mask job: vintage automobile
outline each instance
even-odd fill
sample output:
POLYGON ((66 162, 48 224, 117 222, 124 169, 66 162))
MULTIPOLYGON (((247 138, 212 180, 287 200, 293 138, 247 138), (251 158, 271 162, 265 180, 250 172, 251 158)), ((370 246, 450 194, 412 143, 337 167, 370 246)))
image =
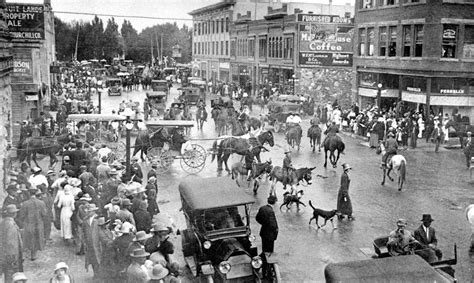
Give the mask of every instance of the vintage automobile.
POLYGON ((408 255, 404 256, 390 257, 379 259, 371 259, 333 263, 328 264, 325 268, 324 273, 326 282, 330 283, 337 282, 349 282, 353 283, 362 282, 367 283, 371 282, 375 283, 384 282, 456 282, 456 280, 448 274, 431 266, 420 257, 413 255, 408 255))
POLYGON ((150 107, 150 111, 156 110, 158 114, 158 115, 163 116, 166 108, 166 97, 167 97, 166 93, 160 92, 147 92, 146 94, 148 103, 150 107))
POLYGON ((204 103, 205 101, 205 92, 203 92, 200 88, 196 87, 189 86, 187 87, 182 87, 177 89, 181 92, 181 93, 179 97, 179 100, 186 103, 186 104, 190 106, 197 105, 201 99, 204 103))
MULTIPOLYGON (((222 282, 260 282, 260 269, 262 265, 262 259, 258 255, 257 248, 254 244, 255 236, 251 234, 250 225, 250 213, 251 205, 255 202, 254 198, 238 188, 236 184, 229 178, 197 178, 184 181, 179 186, 182 208, 188 229, 181 230, 183 253, 186 263, 194 276, 211 282, 215 281, 222 282)), ((278 282, 280 276, 277 262, 271 264, 273 278, 269 281, 278 282)))
POLYGON ((274 126, 275 132, 280 132, 281 130, 286 131, 286 120, 290 113, 301 113, 302 109, 302 105, 297 103, 280 101, 271 101, 268 105, 269 112, 267 116, 268 121, 270 125, 274 126))
POLYGON ((105 86, 108 90, 108 95, 111 96, 120 96, 122 93, 122 79, 118 78, 112 78, 108 77, 110 78, 106 78, 105 82, 105 86))
POLYGON ((165 80, 152 80, 151 83, 151 91, 148 91, 147 94, 149 93, 152 94, 166 94, 166 99, 168 98, 169 92, 168 82, 165 80))

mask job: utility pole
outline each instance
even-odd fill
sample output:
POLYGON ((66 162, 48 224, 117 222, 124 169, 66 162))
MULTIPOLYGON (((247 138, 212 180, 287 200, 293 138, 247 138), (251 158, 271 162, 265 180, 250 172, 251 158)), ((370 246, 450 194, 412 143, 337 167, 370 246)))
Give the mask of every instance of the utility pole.
POLYGON ((79 25, 77 25, 78 30, 77 33, 76 42, 75 47, 74 60, 77 61, 77 55, 78 47, 79 31, 79 25))
POLYGON ((157 52, 158 54, 157 56, 158 60, 157 64, 160 65, 161 57, 160 48, 158 40, 158 38, 157 34, 155 34, 156 36, 157 52))
POLYGON ((151 66, 154 67, 154 61, 155 61, 154 57, 152 37, 150 39, 151 55, 151 66))

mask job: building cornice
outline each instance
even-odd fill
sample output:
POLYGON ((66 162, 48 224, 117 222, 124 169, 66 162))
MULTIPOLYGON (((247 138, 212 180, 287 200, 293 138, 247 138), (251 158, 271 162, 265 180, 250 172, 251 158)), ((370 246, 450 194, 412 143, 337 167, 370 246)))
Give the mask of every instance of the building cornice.
POLYGON ((188 13, 189 15, 194 16, 204 13, 209 12, 214 10, 223 8, 231 6, 235 4, 236 2, 236 0, 224 0, 224 1, 214 4, 203 7, 192 11, 188 13))

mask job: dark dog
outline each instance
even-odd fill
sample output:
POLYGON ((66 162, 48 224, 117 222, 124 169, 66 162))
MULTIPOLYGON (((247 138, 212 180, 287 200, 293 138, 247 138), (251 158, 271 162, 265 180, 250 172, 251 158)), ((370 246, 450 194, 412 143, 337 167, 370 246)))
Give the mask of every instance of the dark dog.
POLYGON ((328 220, 332 222, 331 223, 333 227, 333 229, 338 229, 334 227, 333 219, 336 215, 340 214, 335 210, 327 211, 320 209, 315 208, 312 204, 310 200, 309 202, 309 204, 313 209, 313 217, 310 219, 309 224, 311 224, 312 220, 315 219, 318 229, 326 225, 326 224, 328 220), (324 224, 321 226, 319 226, 318 222, 318 218, 321 217, 324 219, 324 224))
POLYGON ((289 205, 290 205, 295 202, 299 211, 299 206, 300 204, 306 207, 306 205, 300 201, 301 198, 304 194, 303 190, 299 190, 296 195, 291 195, 290 192, 285 192, 283 195, 284 199, 282 204, 280 207, 280 211, 283 206, 286 206, 287 209, 289 209, 289 205))

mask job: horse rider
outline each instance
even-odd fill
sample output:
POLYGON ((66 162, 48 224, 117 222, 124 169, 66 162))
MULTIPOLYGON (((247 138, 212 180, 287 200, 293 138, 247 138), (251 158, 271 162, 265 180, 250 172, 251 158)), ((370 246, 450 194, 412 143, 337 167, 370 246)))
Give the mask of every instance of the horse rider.
POLYGON ((247 105, 244 105, 241 113, 239 114, 238 119, 238 120, 242 126, 242 128, 243 128, 245 132, 248 127, 247 128, 246 122, 249 118, 249 109, 247 105))
MULTIPOLYGON (((283 173, 283 182, 284 188, 286 191, 286 186, 289 182, 289 179, 290 175, 294 170, 291 157, 291 151, 292 150, 288 149, 284 152, 285 156, 283 160, 283 167, 282 165, 283 173)), ((294 191, 293 186, 291 194, 293 195, 294 191)))
POLYGON ((310 125, 313 126, 318 125, 320 124, 320 120, 318 115, 316 112, 313 117, 310 121, 310 125))
POLYGON ((327 127, 327 128, 324 132, 324 133, 326 136, 322 144, 325 144, 326 141, 329 137, 334 136, 338 137, 337 134, 338 132, 339 134, 339 128, 334 121, 333 121, 331 125, 327 127))
POLYGON ((32 136, 32 129, 27 120, 24 120, 22 123, 20 130, 19 148, 21 148, 21 145, 24 141, 27 138, 32 136))
POLYGON ((387 136, 387 140, 385 142, 386 152, 383 157, 382 160, 382 168, 387 168, 387 160, 393 156, 397 154, 398 144, 393 133, 394 132, 389 132, 387 136))

